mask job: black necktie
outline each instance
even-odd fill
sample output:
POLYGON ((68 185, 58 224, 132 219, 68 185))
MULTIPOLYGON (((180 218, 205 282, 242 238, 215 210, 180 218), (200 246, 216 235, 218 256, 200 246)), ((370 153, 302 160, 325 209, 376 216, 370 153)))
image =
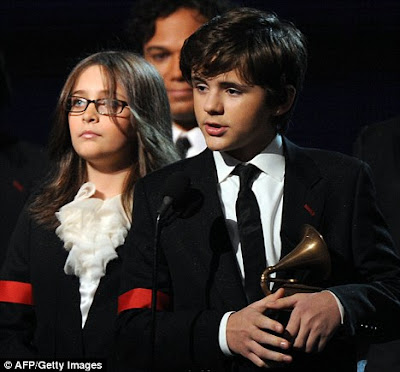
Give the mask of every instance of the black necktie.
POLYGON ((260 172, 258 168, 251 164, 245 165, 239 164, 234 171, 240 178, 240 188, 236 204, 237 223, 241 245, 244 266, 245 280, 245 291, 249 304, 264 297, 260 284, 261 273, 266 269, 266 262, 263 233, 261 224, 259 207, 255 196, 251 188, 253 181, 260 172))
POLYGON ((179 137, 176 141, 176 147, 178 151, 178 152, 182 159, 185 158, 189 148, 191 147, 191 144, 187 137, 183 136, 181 137, 179 137))

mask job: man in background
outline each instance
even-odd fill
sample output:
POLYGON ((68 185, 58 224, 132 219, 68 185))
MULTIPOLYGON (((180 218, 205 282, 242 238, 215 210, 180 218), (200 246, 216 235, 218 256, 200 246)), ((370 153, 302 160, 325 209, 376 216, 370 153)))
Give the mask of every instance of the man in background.
POLYGON ((198 154, 206 148, 205 140, 195 120, 193 108, 193 96, 192 89, 182 76, 179 66, 180 52, 185 40, 204 23, 216 15, 224 12, 232 6, 225 0, 141 0, 135 2, 127 29, 127 42, 132 49, 142 54, 151 63, 155 66, 163 78, 167 91, 173 119, 173 139, 177 146, 182 158, 191 157, 198 154))
MULTIPOLYGON (((376 189, 378 204, 387 222, 398 251, 400 250, 400 197, 399 197, 400 185, 400 115, 388 120, 368 126, 362 129, 354 145, 354 155, 365 161, 370 165, 376 189)), ((400 339, 392 342, 371 345, 367 355, 367 364, 365 372, 395 371, 400 371, 400 339)))
POLYGON ((46 154, 38 145, 17 139, 9 134, 3 119, 3 110, 5 110, 11 99, 8 76, 6 72, 6 62, 0 49, 0 267, 4 260, 9 239, 12 233, 20 212, 36 181, 43 175, 48 163, 46 154))

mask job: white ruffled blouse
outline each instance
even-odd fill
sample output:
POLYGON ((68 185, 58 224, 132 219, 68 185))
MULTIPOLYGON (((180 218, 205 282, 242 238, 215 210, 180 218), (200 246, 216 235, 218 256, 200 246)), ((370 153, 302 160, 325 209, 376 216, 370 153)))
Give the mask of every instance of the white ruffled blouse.
POLYGON ((116 248, 124 243, 125 238, 130 228, 130 222, 123 208, 120 195, 104 200, 92 197, 96 190, 94 183, 88 182, 83 184, 72 202, 63 206, 56 214, 60 224, 55 233, 64 243, 64 247, 69 253, 64 266, 64 272, 68 275, 76 275, 80 281, 80 306, 82 318, 82 328, 84 327, 93 299, 101 278, 105 275, 107 263, 117 257, 116 248))

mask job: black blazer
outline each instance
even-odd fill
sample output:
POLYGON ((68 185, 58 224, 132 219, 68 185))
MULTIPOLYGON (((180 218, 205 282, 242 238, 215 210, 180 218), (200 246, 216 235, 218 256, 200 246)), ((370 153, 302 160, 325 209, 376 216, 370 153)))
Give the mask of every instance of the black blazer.
MULTIPOLYGON (((157 209, 161 203, 165 179, 174 172, 183 171, 191 179, 191 187, 182 203, 175 205, 173 213, 167 217, 160 238, 161 260, 158 274, 160 290, 170 298, 170 307, 157 313, 157 324, 154 365, 162 370, 236 370, 254 370, 253 366, 237 357, 231 358, 223 356, 218 343, 218 331, 221 318, 225 312, 240 309, 247 305, 236 262, 232 249, 218 195, 216 170, 211 151, 206 150, 196 157, 181 161, 151 174, 138 182, 135 191, 133 225, 126 241, 122 280, 121 299, 137 288, 151 289, 154 230, 157 209)), ((311 224, 322 233, 331 252, 333 274, 329 281, 320 284, 336 294, 344 306, 345 316, 340 339, 331 341, 325 352, 316 355, 295 357, 298 361, 297 367, 315 371, 351 371, 357 368, 353 338, 375 336, 392 331, 396 315, 400 310, 400 278, 399 257, 394 254, 391 239, 386 230, 375 204, 368 169, 364 164, 350 157, 325 151, 300 148, 284 140, 286 165, 281 236, 283 257, 299 243, 301 229, 304 224, 311 224)), ((118 319, 118 348, 121 357, 129 364, 142 367, 148 365, 151 346, 150 335, 150 310, 144 306, 122 311, 118 319)), ((303 282, 308 282, 308 272, 297 271, 292 274, 303 282)))
MULTIPOLYGON (((400 200, 399 196, 400 186, 400 117, 396 117, 386 121, 365 127, 358 136, 354 145, 354 154, 361 159, 367 162, 372 169, 373 177, 377 192, 377 201, 386 219, 395 242, 397 250, 400 251, 400 200)), ((398 340, 383 344, 372 344, 368 352, 366 372, 396 371, 400 369, 400 339, 398 340)))
MULTIPOLYGON (((117 297, 119 284, 121 258, 108 262, 106 274, 101 280, 97 290, 84 329, 81 328, 79 278, 65 274, 63 269, 68 253, 63 247, 63 243, 54 232, 37 225, 24 209, 21 215, 11 240, 6 262, 1 273, 0 280, 31 283, 33 292, 33 306, 20 304, 0 303, 0 356, 6 357, 26 358, 30 357, 67 358, 98 358, 105 359, 113 354, 114 342, 114 323, 117 312, 117 297)), ((117 253, 121 255, 122 247, 118 247, 117 253)))
POLYGON ((398 250, 400 253, 400 200, 399 196, 400 184, 400 116, 386 121, 365 127, 357 138, 354 147, 354 155, 368 163, 372 169, 373 179, 376 187, 378 204, 389 225, 390 231, 395 241, 398 250))
POLYGON ((48 165, 47 157, 43 149, 36 145, 14 139, 0 132, 0 267, 3 262, 6 254, 6 248, 20 213, 27 199, 35 185, 44 175, 48 165))

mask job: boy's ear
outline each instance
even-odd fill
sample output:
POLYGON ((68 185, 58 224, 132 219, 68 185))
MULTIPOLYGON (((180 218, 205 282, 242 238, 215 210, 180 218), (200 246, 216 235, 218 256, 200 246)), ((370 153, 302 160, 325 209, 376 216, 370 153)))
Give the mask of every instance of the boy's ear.
POLYGON ((296 94, 296 90, 293 85, 288 85, 285 87, 286 91, 286 101, 277 106, 275 112, 275 116, 279 116, 284 114, 290 110, 295 100, 296 94))

